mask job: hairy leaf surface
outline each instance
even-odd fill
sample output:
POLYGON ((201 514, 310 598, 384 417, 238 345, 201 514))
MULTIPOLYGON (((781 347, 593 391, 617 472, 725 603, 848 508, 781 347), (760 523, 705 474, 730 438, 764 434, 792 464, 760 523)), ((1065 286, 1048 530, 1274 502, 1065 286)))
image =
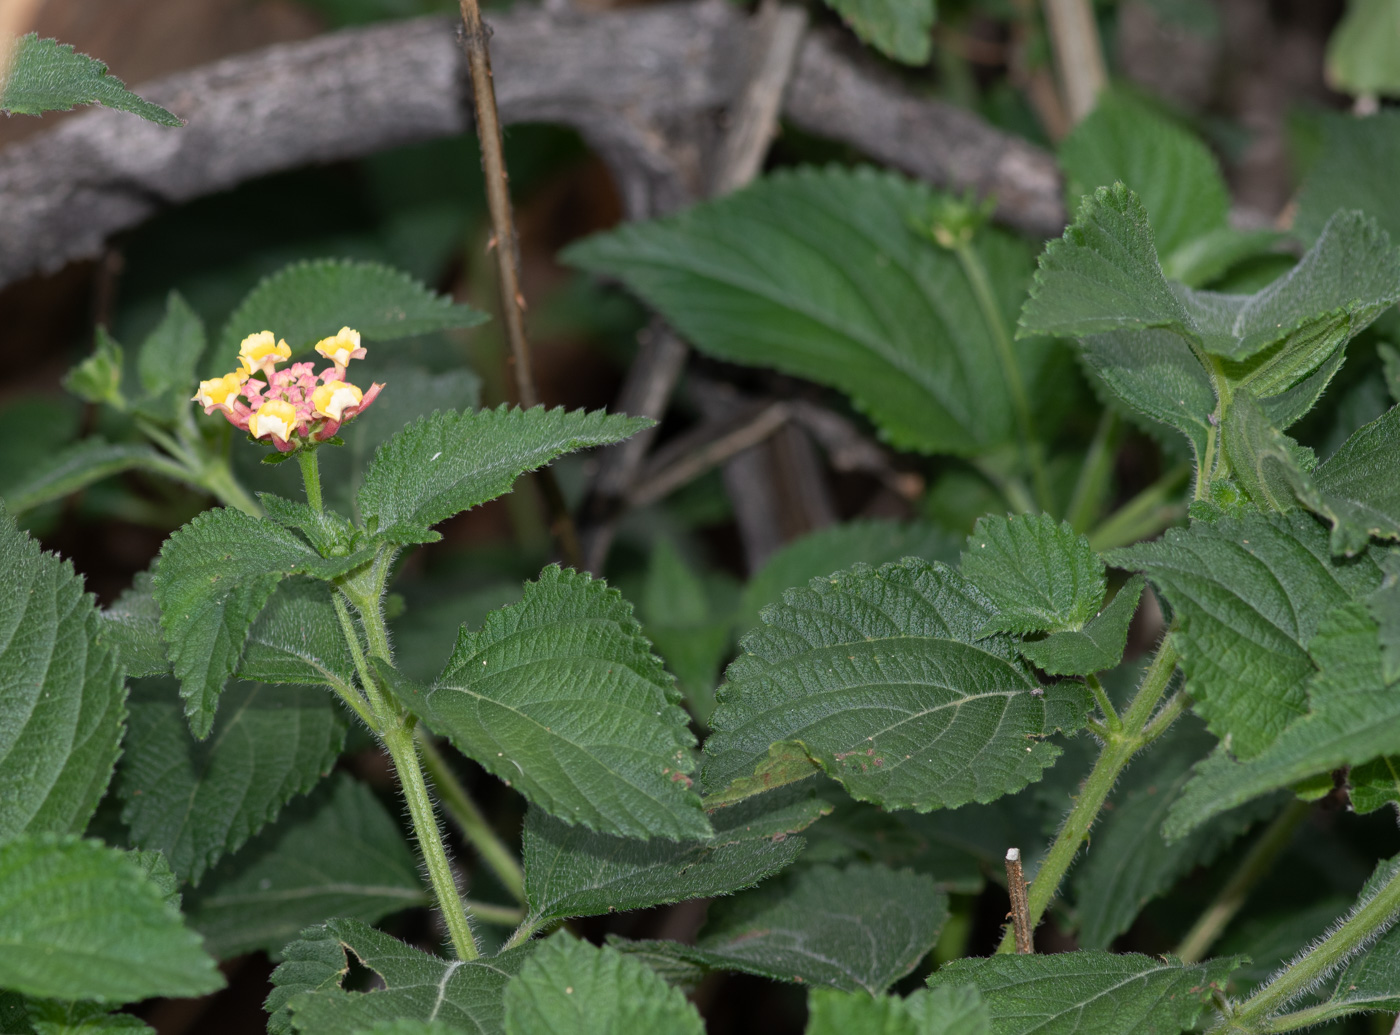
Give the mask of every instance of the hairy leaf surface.
POLYGON ((333 685, 354 686, 355 665, 330 597, 333 587, 303 577, 283 581, 251 627, 237 671, 238 678, 265 683, 319 686, 333 685))
POLYGON ((360 332, 365 342, 390 341, 449 328, 474 326, 489 319, 484 313, 452 302, 401 271, 373 262, 326 259, 295 263, 261 281, 231 314, 220 337, 219 356, 229 366, 235 362, 240 342, 246 335, 266 330, 287 341, 294 352, 309 347, 347 325, 360 332))
POLYGON ((422 531, 445 519, 508 492, 520 474, 542 467, 565 453, 620 441, 650 425, 651 420, 592 411, 535 408, 524 410, 503 406, 469 413, 437 411, 397 433, 375 452, 357 499, 363 519, 386 540, 406 535, 406 542, 420 541, 422 531))
POLYGON ((933 989, 919 989, 905 997, 890 995, 872 996, 824 988, 813 988, 808 997, 808 1024, 804 1035, 992 1035, 991 1016, 975 987, 949 985, 933 989))
POLYGON ((1330 609, 1372 589, 1379 581, 1379 572, 1368 558, 1338 561, 1331 557, 1326 530, 1307 513, 1269 514, 1250 510, 1209 520, 1194 519, 1189 529, 1170 529, 1160 540, 1113 552, 1106 559, 1115 566, 1144 571, 1171 604, 1180 619, 1177 643, 1194 708, 1219 738, 1229 737, 1232 751, 1241 759, 1258 755, 1307 710, 1305 687, 1316 668, 1306 647, 1330 609))
POLYGON ((1179 838, 1210 817, 1267 792, 1346 765, 1358 765, 1393 752, 1400 739, 1400 693, 1383 676, 1376 625, 1362 601, 1343 602, 1323 619, 1308 647, 1319 671, 1307 689, 1311 712, 1284 731, 1266 750, 1244 761, 1234 761, 1222 747, 1197 767, 1195 776, 1171 811, 1165 830, 1168 838, 1179 838))
POLYGON ((534 807, 527 815, 523 839, 526 891, 532 916, 545 920, 602 914, 691 899, 727 894, 755 884, 789 865, 804 848, 804 839, 795 835, 833 807, 812 785, 799 784, 711 813, 714 837, 699 841, 634 840, 598 833, 567 824, 534 807))
POLYGON ((260 949, 276 954, 307 927, 337 916, 372 923, 393 912, 430 901, 415 860, 394 818, 368 787, 340 773, 304 799, 291 802, 274 823, 233 855, 226 857, 188 897, 187 911, 192 926, 204 936, 207 948, 221 959, 260 949))
POLYGON ((275 1035, 342 1035, 380 1022, 409 1021, 437 1021, 473 1035, 504 1035, 503 994, 507 984, 534 950, 533 945, 475 961, 445 960, 405 944, 357 920, 338 919, 304 931, 301 939, 285 947, 285 960, 272 975, 273 989, 264 1005, 271 1015, 268 1030, 275 1035), (348 969, 347 952, 381 977, 383 986, 369 992, 348 992, 339 986, 348 969))
POLYGON ((714 902, 694 949, 682 949, 680 955, 712 968, 738 970, 786 981, 794 980, 876 995, 910 972, 933 947, 947 914, 947 899, 930 877, 873 865, 852 865, 843 870, 827 866, 799 868, 743 894, 714 902))
POLYGON ((1104 567, 1085 537, 1074 532, 1067 522, 1057 522, 1050 515, 987 516, 978 520, 962 554, 961 573, 992 601, 998 612, 985 626, 984 631, 1017 633, 1079 631, 1099 610, 1106 588, 1104 567))
MULTIPOLYGON (((1015 440, 1013 408, 997 357, 996 335, 956 257, 915 232, 910 221, 928 211, 934 196, 926 187, 884 172, 831 168, 777 172, 739 193, 697 206, 671 219, 629 224, 568 247, 562 257, 578 267, 619 279, 659 311, 699 350, 729 361, 774 368, 842 390, 899 449, 971 455, 1015 440)), ((986 229, 971 244, 989 275, 999 321, 1011 327, 1032 265, 1025 244, 1004 234, 986 229)), ((1023 377, 1033 384, 1047 354, 1043 341, 1018 344, 1023 377)))
POLYGON ((164 851, 177 875, 195 884, 222 855, 236 850, 276 815, 290 798, 309 790, 332 768, 343 743, 346 728, 336 705, 325 691, 238 683, 228 690, 229 705, 215 726, 214 735, 202 742, 192 741, 181 722, 179 704, 169 680, 151 680, 132 691, 129 745, 120 767, 118 793, 123 802, 122 815, 137 846, 164 851))
POLYGON ((69 110, 78 105, 98 104, 135 114, 147 120, 171 127, 183 126, 182 121, 166 109, 146 101, 125 88, 121 80, 109 74, 104 63, 54 39, 40 39, 35 32, 5 42, 10 49, 7 62, 8 75, 0 85, 0 110, 18 114, 37 115, 47 110, 69 110))
POLYGON ((954 960, 944 965, 929 980, 930 988, 971 984, 978 988, 993 1019, 992 1030, 1001 1035, 1172 1035, 1191 1030, 1211 1002, 1214 989, 1224 990, 1229 974, 1240 963, 1238 958, 1215 959, 1198 966, 1184 966, 1141 955, 1079 951, 1051 954, 1008 955, 954 960))
POLYGON ((505 1035, 555 1035, 566 1032, 582 1035, 627 1035, 634 1032, 650 1035, 704 1035, 703 1019, 681 990, 672 986, 643 963, 607 946, 595 947, 562 932, 539 944, 504 990, 505 1035))
POLYGON ((158 995, 195 996, 214 991, 224 984, 212 958, 201 949, 199 938, 184 926, 178 911, 128 854, 93 841, 52 835, 24 836, 0 847, 0 986, 34 996, 122 1003, 158 995))
POLYGON ((310 574, 327 580, 350 571, 370 558, 372 551, 364 550, 347 557, 323 558, 291 530, 228 507, 204 512, 175 533, 163 544, 153 578, 154 593, 161 609, 161 622, 174 672, 179 679, 191 730, 201 739, 209 734, 223 686, 238 665, 250 628, 281 580, 294 574, 310 574))
POLYGON ((103 621, 71 564, 41 550, 39 544, 18 529, 0 505, 0 583, 8 591, 0 595, 0 797, 0 843, 24 833, 79 833, 84 830, 109 782, 122 740, 126 693, 118 656, 102 641, 103 621))
POLYGON ((431 724, 465 753, 516 788, 532 803, 568 822, 628 838, 707 839, 711 831, 697 795, 690 790, 694 740, 671 679, 652 652, 627 602, 603 581, 552 565, 527 587, 522 602, 491 613, 479 632, 463 630, 444 672, 426 702, 431 724))
POLYGON ((1120 589, 1111 602, 1079 631, 1066 631, 1054 633, 1041 640, 1018 645, 1020 653, 1043 671, 1052 675, 1087 675, 1114 668, 1121 662, 1126 646, 1128 630, 1146 582, 1141 576, 1135 576, 1120 589))
POLYGON ((770 781, 806 776, 799 764, 781 778, 770 772, 770 745, 797 745, 857 798, 890 807, 937 808, 993 799, 1035 781, 1060 751, 1043 739, 1056 729, 1077 730, 1089 706, 1086 689, 1066 683, 1042 690, 1005 636, 980 637, 997 612, 973 584, 946 566, 910 559, 875 570, 862 565, 785 593, 785 603, 764 610, 765 626, 744 638, 744 653, 730 666, 711 725, 715 732, 705 744, 705 790, 716 793, 759 772, 753 791, 770 781))
POLYGON ((102 620, 98 638, 118 653, 124 673, 132 678, 169 674, 171 667, 167 657, 160 624, 159 606, 155 599, 150 572, 139 572, 128 589, 108 608, 100 612, 102 620))

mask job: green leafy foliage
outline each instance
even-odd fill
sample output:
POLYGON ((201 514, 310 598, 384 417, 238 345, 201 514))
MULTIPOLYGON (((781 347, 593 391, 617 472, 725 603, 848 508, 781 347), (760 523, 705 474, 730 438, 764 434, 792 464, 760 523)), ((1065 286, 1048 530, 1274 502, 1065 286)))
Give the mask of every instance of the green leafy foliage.
POLYGON ((109 608, 100 612, 103 621, 98 637, 118 654, 124 674, 133 678, 169 674, 170 670, 160 626, 160 614, 148 572, 139 572, 131 585, 109 608))
POLYGON ((713 812, 714 836, 700 841, 635 840, 597 833, 566 824, 535 808, 527 816, 523 838, 526 892, 532 918, 543 921, 607 913, 729 893, 751 886, 787 867, 804 848, 804 839, 796 835, 833 807, 830 802, 809 784, 799 784, 713 812))
MULTIPOLYGON (((137 1017, 130 1014, 109 1012, 109 1006, 100 1003, 63 1001, 44 999, 30 999, 25 1003, 29 1027, 23 1031, 25 1035, 97 1035, 101 1033, 127 1033, 131 1035, 155 1032, 137 1017)), ((6 1032, 18 1030, 13 1028, 5 1028, 6 1032)))
POLYGON ((1315 669, 1307 647, 1329 610, 1378 585, 1381 575, 1368 557, 1342 562, 1331 558, 1326 531, 1308 514, 1276 515, 1248 509, 1211 520, 1194 519, 1189 529, 1171 529, 1161 540, 1109 554, 1110 564, 1145 572, 1179 615, 1177 642, 1194 708, 1240 759, 1256 756, 1279 738, 1285 727, 1306 713, 1306 686, 1315 669))
POLYGON ((433 1021, 475 1035, 501 1035, 504 1031, 503 993, 508 983, 532 952, 532 946, 473 961, 445 960, 423 952, 353 919, 338 919, 304 931, 301 939, 287 946, 284 961, 271 976, 273 987, 266 1003, 271 1035, 341 1035, 384 1022, 433 1021), (382 986, 371 992, 353 992, 340 988, 348 967, 346 953, 350 953, 382 979, 382 986))
POLYGON ((729 589, 731 585, 717 579, 705 580, 690 567, 668 541, 662 540, 653 548, 639 606, 646 634, 673 674, 692 714, 701 722, 706 721, 714 708, 714 688, 731 639, 729 608, 717 606, 711 598, 729 589))
POLYGON ((1079 535, 1067 524, 1044 514, 1032 516, 983 517, 978 521, 964 549, 961 566, 962 574, 990 599, 998 611, 983 631, 1020 633, 1078 631, 1097 613, 1105 592, 1104 567, 1083 535, 1079 535))
POLYGON ((1394 475, 1400 460, 1400 408, 1394 408, 1358 430, 1314 473, 1313 481, 1325 509, 1318 511, 1334 525, 1333 548, 1338 551, 1355 552, 1363 548, 1368 538, 1373 536, 1388 539, 1400 539, 1400 489, 1394 475))
POLYGON ((771 772, 770 745, 794 744, 858 799, 925 810, 993 799, 1032 783, 1060 752, 1043 738, 1057 729, 1078 729, 1089 706, 1085 688, 1064 683, 1044 690, 1017 656, 1009 638, 982 635, 998 612, 967 579, 943 565, 910 559, 875 570, 862 565, 784 594, 784 603, 765 610, 764 627, 744 638, 744 652, 729 668, 705 751, 704 786, 712 793, 759 774, 753 789, 804 776, 800 760, 783 776, 771 772))
POLYGON ((1128 929, 1144 905, 1163 894, 1196 867, 1208 865, 1254 823, 1275 813, 1281 804, 1275 796, 1226 813, 1169 846, 1160 832, 1169 810, 1190 778, 1192 765, 1208 753, 1213 739, 1193 721, 1182 719, 1150 756, 1129 770, 1115 792, 1112 811, 1105 813, 1093 834, 1093 849, 1073 871, 1073 887, 1079 923, 1079 945, 1086 949, 1108 949, 1116 937, 1128 929))
MULTIPOLYGON (((562 258, 587 270, 618 278, 662 314, 685 338, 705 353, 735 362, 772 367, 845 391, 896 447, 926 452, 975 454, 1015 441, 1013 407, 996 355, 996 334, 954 254, 936 247, 912 228, 911 220, 929 209, 934 196, 923 186, 875 170, 830 168, 777 173, 742 191, 666 220, 629 224, 567 248, 562 258)), ((987 229, 971 245, 990 276, 998 318, 1008 327, 1013 325, 1031 258, 1021 241, 987 229)), ((1024 380, 1033 383, 1048 354, 1043 343, 1022 343, 1019 356, 1024 380)))
POLYGON ((1081 951, 1043 955, 1004 955, 956 960, 944 966, 928 980, 931 987, 972 984, 979 990, 993 1018, 992 1030, 999 1035, 1106 1035, 1175 1035, 1193 1029, 1216 989, 1223 991, 1229 974, 1240 963, 1237 958, 1218 959, 1193 967, 1134 954, 1081 951))
POLYGON ((750 579, 742 594, 736 628, 745 632, 760 623, 760 611, 765 606, 780 599, 784 590, 794 587, 804 587, 813 579, 863 563, 876 567, 909 556, 952 564, 957 564, 962 544, 956 537, 936 526, 922 522, 862 521, 858 520, 824 528, 802 537, 776 551, 750 579))
POLYGON ((95 332, 96 345, 94 353, 75 366, 64 379, 64 387, 87 402, 109 405, 119 410, 126 409, 126 400, 123 394, 124 368, 124 349, 100 325, 95 332))
POLYGON ((358 497, 361 514, 370 529, 388 541, 421 542, 431 525, 506 493, 521 474, 542 467, 561 455, 581 449, 620 441, 652 424, 648 419, 594 412, 501 407, 469 413, 438 411, 402 430, 379 449, 369 467, 358 497))
POLYGON ((750 891, 714 902, 694 949, 675 946, 676 955, 711 968, 737 970, 785 981, 798 981, 876 995, 910 972, 932 948, 947 916, 947 899, 929 877, 875 865, 852 865, 843 870, 828 866, 798 868, 750 891))
POLYGON ((187 910, 192 926, 204 936, 206 947, 221 959, 260 949, 276 954, 305 928, 337 916, 372 923, 397 910, 428 903, 415 861, 393 817, 366 786, 341 773, 285 809, 276 821, 236 853, 225 858, 188 897, 187 910))
POLYGON ((46 456, 29 468, 17 482, 7 488, 5 503, 16 514, 66 496, 102 479, 130 470, 143 470, 184 481, 188 480, 183 471, 148 445, 130 443, 114 443, 94 435, 46 456))
POLYGON ((407 274, 377 263, 328 259, 295 263, 262 280, 242 301, 228 319, 219 339, 218 356, 231 365, 244 336, 267 329, 287 341, 294 352, 311 346, 347 325, 358 331, 366 342, 391 341, 444 329, 476 326, 488 318, 485 314, 435 293, 407 274))
POLYGON ((0 109, 11 113, 37 115, 47 110, 69 110, 76 106, 98 104, 135 114, 146 120, 172 127, 184 125, 180 119, 165 109, 142 99, 125 88, 120 80, 109 74, 105 64, 53 39, 40 39, 35 32, 13 40, 5 64, 8 74, 0 85, 0 109))
POLYGON ((161 622, 174 672, 179 679, 191 730, 200 738, 208 736, 225 682, 237 667, 251 626, 281 580, 294 574, 310 574, 329 579, 352 570, 371 556, 368 550, 345 557, 323 558, 291 530, 226 507, 204 512, 171 536, 162 548, 153 578, 154 591, 161 610, 161 622))
POLYGON ((553 1035, 562 1031, 585 1035, 627 1035, 643 1031, 655 1035, 703 1035, 704 1025, 694 1006, 688 1002, 681 990, 672 986, 643 963, 609 947, 596 948, 561 932, 538 946, 505 989, 505 1035, 553 1035))
MULTIPOLYGON (((1334 1015, 1365 1011, 1400 1011, 1400 928, 1393 926, 1379 940, 1354 956, 1341 971, 1327 980, 1326 985, 1316 997, 1316 1004, 1332 1011, 1334 1015)), ((1374 897, 1385 883, 1393 879, 1400 870, 1400 858, 1380 861, 1358 897, 1358 903, 1365 903, 1374 897)))
POLYGON ((279 586, 250 629, 237 674, 242 679, 275 684, 326 685, 353 686, 355 679, 354 663, 330 598, 331 586, 308 579, 293 577, 279 586))
POLYGON ((184 926, 177 909, 127 854, 90 840, 51 835, 23 836, 0 847, 0 985, 27 995, 124 1003, 156 995, 191 996, 211 992, 224 985, 212 958, 202 951, 198 937, 184 926))
POLYGON ((690 790, 694 740, 672 684, 620 594, 590 576, 552 566, 527 587, 522 602, 492 613, 479 632, 463 630, 443 673, 426 703, 431 724, 464 752, 524 794, 532 803, 567 821, 624 837, 707 838, 711 831, 697 795, 690 790))
POLYGON ((1400 93, 1400 60, 1396 54, 1394 42, 1400 35, 1400 10, 1384 0, 1351 0, 1344 17, 1333 32, 1327 47, 1325 68, 1329 87, 1342 92, 1364 95, 1392 95, 1400 93))
POLYGON ((183 726, 179 704, 168 679, 138 684, 131 695, 128 746, 120 768, 118 793, 123 802, 122 817, 138 847, 162 850, 181 879, 196 883, 221 856, 237 849, 275 816, 289 799, 310 789, 330 770, 342 747, 346 728, 335 704, 326 692, 238 683, 228 690, 229 706, 214 727, 214 735, 202 742, 192 742, 183 726))
POLYGON ((1400 159, 1400 112, 1384 109, 1363 120, 1339 113, 1324 118, 1322 145, 1299 190, 1294 230, 1308 240, 1316 240, 1333 213, 1340 209, 1361 209, 1395 239, 1400 235, 1400 205, 1391 186, 1389 172, 1400 159))
POLYGON ((0 754, 0 843, 24 833, 82 833, 109 783, 122 737, 126 695, 118 656, 102 642, 102 619, 69 563, 41 550, 0 507, 0 582, 9 590, 0 597, 0 754))
POLYGON ((872 997, 864 993, 852 993, 829 989, 813 989, 809 995, 809 1017, 805 1035, 991 1035, 991 1017, 975 987, 948 985, 931 990, 920 989, 903 998, 883 995, 872 997))
POLYGON ((1043 671, 1052 675, 1087 675, 1116 667, 1122 660, 1130 624, 1146 581, 1139 576, 1135 576, 1119 590, 1110 603, 1080 630, 1070 630, 1054 633, 1041 640, 1019 645, 1020 653, 1043 671))
POLYGON ((889 57, 906 64, 918 66, 928 63, 932 47, 932 31, 936 10, 935 0, 828 0, 829 4, 862 40, 889 57))
POLYGON ((1172 809, 1164 830, 1169 838, 1179 838, 1213 815, 1265 793, 1345 765, 1359 765, 1393 752, 1400 733, 1400 696, 1382 674, 1377 627, 1362 601, 1347 601, 1323 616, 1308 646, 1318 671, 1307 688, 1309 713, 1288 728, 1262 752, 1243 761, 1236 761, 1220 748, 1197 768, 1196 775, 1172 809))
POLYGON ((197 379, 197 367, 207 343, 204 325, 199 316, 177 292, 170 292, 163 319, 143 342, 137 356, 136 371, 142 394, 136 399, 136 409, 158 420, 173 421, 188 411, 190 400, 188 393, 197 379))

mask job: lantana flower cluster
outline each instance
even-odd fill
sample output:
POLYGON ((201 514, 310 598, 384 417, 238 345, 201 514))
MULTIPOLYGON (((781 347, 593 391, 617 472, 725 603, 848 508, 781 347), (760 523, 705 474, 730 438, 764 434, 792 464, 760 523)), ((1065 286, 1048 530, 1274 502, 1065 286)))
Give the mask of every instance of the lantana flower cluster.
POLYGON ((248 335, 240 344, 238 369, 221 377, 202 381, 192 400, 203 406, 207 415, 219 410, 232 424, 259 439, 268 439, 281 452, 290 452, 309 442, 324 442, 335 436, 342 425, 365 410, 385 386, 375 382, 367 392, 344 379, 349 361, 366 356, 358 331, 343 326, 336 335, 320 340, 314 349, 332 364, 316 374, 313 362, 299 362, 278 371, 278 366, 291 358, 291 348, 268 330, 248 335))

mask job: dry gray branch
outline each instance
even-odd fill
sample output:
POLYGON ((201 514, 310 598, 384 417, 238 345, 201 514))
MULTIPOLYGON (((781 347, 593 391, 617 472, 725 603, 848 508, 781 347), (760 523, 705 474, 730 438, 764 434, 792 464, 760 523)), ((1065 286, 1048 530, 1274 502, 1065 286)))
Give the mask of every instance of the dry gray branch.
MULTIPOLYGON (((86 112, 0 153, 0 285, 99 254, 108 236, 137 225, 163 209, 279 171, 370 154, 392 147, 461 133, 471 123, 465 67, 451 18, 426 18, 334 33, 303 43, 275 46, 142 85, 139 92, 189 121, 183 130, 164 129, 109 110, 86 112)), ((751 38, 744 14, 722 0, 702 1, 590 14, 521 7, 492 20, 496 88, 503 122, 545 121, 574 126, 612 167, 630 215, 668 211, 701 192, 691 167, 699 165, 671 140, 673 128, 732 104, 746 83, 751 38)), ((1002 221, 1038 235, 1058 232, 1065 219, 1052 157, 956 108, 916 96, 863 58, 847 56, 829 37, 808 33, 784 98, 783 115, 806 131, 846 142, 883 161, 942 186, 996 195, 1002 221)))

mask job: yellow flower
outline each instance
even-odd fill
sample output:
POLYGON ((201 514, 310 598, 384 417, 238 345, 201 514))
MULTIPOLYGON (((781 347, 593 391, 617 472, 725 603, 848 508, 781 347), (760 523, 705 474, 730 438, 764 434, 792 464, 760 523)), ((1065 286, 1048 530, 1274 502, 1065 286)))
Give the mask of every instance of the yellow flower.
POLYGON ((247 335, 240 345, 239 356, 242 372, 247 375, 259 369, 269 374, 277 364, 290 358, 292 351, 284 340, 276 340, 271 330, 247 335))
POLYGON ((312 401, 316 413, 338 423, 343 420, 343 413, 346 408, 356 408, 360 406, 363 395, 360 389, 352 384, 337 380, 332 380, 316 388, 312 394, 312 401))
POLYGON ((246 374, 236 371, 218 378, 201 381, 197 393, 191 398, 205 408, 206 413, 210 413, 216 408, 227 409, 230 405, 230 398, 239 394, 246 380, 246 374))
POLYGON ((361 337, 358 331, 345 325, 335 336, 325 338, 316 344, 315 349, 319 354, 335 363, 339 367, 346 367, 351 359, 362 358, 366 355, 366 350, 361 347, 361 337))
POLYGON ((249 429, 255 438, 263 438, 271 436, 284 442, 290 439, 297 426, 297 409, 292 403, 278 399, 272 399, 264 402, 250 420, 249 429))

